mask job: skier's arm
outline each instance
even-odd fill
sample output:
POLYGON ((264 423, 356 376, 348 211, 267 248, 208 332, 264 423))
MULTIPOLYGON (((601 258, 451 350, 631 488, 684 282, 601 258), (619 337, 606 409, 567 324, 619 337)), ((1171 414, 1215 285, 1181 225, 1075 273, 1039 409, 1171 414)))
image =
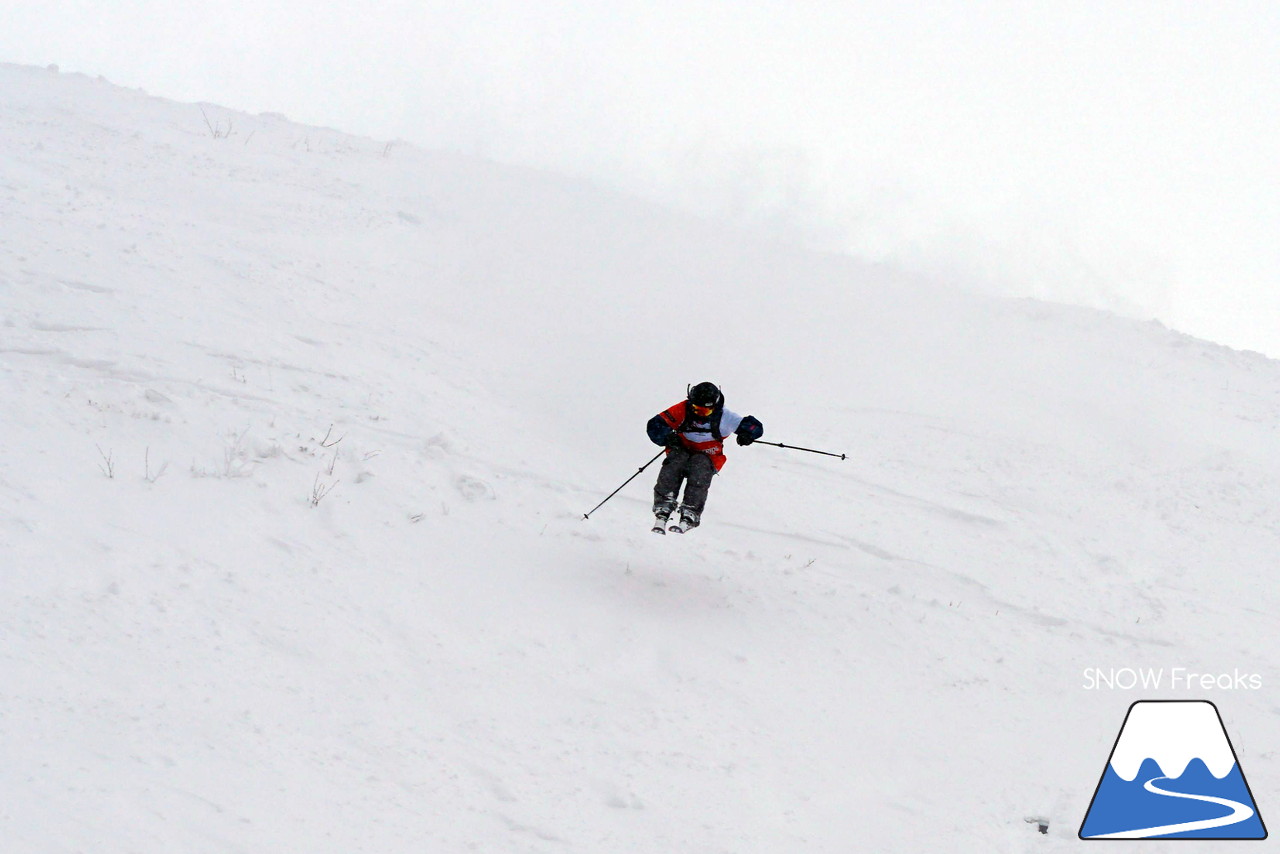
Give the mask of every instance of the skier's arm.
POLYGON ((664 421, 661 414, 659 414, 650 419, 646 426, 648 436, 653 443, 660 446, 664 445, 674 432, 673 428, 664 421))
POLYGON ((676 436, 676 428, 682 423, 684 418, 683 403, 680 403, 651 418, 647 424, 647 432, 650 439, 655 445, 668 445, 676 436))
POLYGON ((743 418, 735 431, 736 436, 736 440, 739 445, 748 445, 762 437, 763 433, 763 426, 761 422, 753 416, 748 415, 743 418))

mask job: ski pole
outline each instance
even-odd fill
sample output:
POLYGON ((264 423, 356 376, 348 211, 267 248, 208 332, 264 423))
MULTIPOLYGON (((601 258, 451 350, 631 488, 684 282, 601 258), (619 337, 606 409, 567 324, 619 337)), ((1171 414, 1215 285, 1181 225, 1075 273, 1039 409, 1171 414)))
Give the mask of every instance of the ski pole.
POLYGON ((838 454, 829 452, 794 446, 789 446, 781 443, 777 443, 761 440, 757 440, 752 444, 764 444, 786 449, 793 449, 812 453, 837 457, 842 460, 846 460, 846 455, 842 453, 838 454))
POLYGON ((589 520, 591 514, 597 510, 624 488, 628 484, 660 457, 664 454, 666 449, 664 448, 634 474, 608 496, 589 512, 584 515, 584 520, 589 520))

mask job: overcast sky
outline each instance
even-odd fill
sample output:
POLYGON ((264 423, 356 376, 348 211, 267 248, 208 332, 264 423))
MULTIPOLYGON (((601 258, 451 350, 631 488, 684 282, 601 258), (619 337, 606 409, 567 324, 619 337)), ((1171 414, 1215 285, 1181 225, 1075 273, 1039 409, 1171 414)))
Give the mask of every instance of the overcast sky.
POLYGON ((693 209, 984 288, 1118 309, 1235 346, 1280 353, 1280 2, 921 0, 917 1, 585 0, 435 2, 323 0, 187 0, 8 0, 0 11, 0 60, 80 71, 179 100, 202 100, 384 138, 397 138, 585 175, 693 209))

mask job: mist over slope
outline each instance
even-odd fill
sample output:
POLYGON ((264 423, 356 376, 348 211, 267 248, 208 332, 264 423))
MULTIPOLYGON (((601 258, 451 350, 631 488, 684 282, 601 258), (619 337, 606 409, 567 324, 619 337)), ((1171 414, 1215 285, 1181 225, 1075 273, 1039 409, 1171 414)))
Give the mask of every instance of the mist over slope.
POLYGON ((1156 667, 1261 673, 1264 689, 1214 693, 1265 817, 1278 782, 1265 736, 1276 724, 1273 564, 1280 521, 1280 373, 1275 362, 1086 309, 975 297, 851 260, 764 244, 575 180, 226 110, 167 102, 82 77, 0 65, 0 538, 10 569, 0 590, 0 709, 4 722, 0 830, 18 851, 622 851, 1061 850, 1072 844, 1126 706, 1149 693, 1084 690, 1084 667, 1156 667), (581 515, 654 454, 643 421, 704 378, 722 384, 730 407, 763 420, 767 439, 849 453, 844 462, 765 447, 731 448, 700 529, 681 539, 648 534, 651 468, 588 522, 581 515), (1053 819, 1046 838, 1022 821, 1031 814, 1053 819))

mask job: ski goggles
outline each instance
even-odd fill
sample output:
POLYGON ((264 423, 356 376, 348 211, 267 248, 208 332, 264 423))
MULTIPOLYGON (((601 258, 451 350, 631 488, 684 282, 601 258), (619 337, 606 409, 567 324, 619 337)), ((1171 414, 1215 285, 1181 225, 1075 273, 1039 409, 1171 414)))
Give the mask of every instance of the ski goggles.
POLYGON ((715 406, 699 406, 701 405, 691 403, 692 408, 694 413, 701 417, 709 416, 712 412, 715 406))

